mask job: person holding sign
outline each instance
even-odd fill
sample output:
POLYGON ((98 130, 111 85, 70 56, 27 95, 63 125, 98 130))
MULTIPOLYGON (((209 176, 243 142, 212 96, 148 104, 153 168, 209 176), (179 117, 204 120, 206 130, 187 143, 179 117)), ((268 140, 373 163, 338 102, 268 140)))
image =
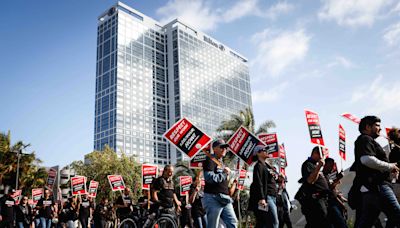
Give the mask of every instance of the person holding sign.
POLYGON ((44 192, 44 196, 39 200, 36 206, 36 207, 39 211, 39 217, 40 223, 42 228, 50 228, 52 223, 53 213, 53 207, 55 204, 53 199, 50 195, 50 190, 46 189, 44 192))
POLYGON ((173 214, 175 213, 175 208, 174 203, 175 203, 177 207, 177 211, 181 211, 181 203, 178 199, 176 193, 175 195, 174 183, 172 179, 174 169, 172 165, 166 165, 163 170, 162 176, 159 177, 155 179, 154 180, 152 184, 152 198, 154 202, 155 202, 169 212, 173 214))
POLYGON ((78 203, 79 205, 79 209, 78 218, 83 228, 87 228, 89 224, 88 223, 89 217, 91 217, 93 209, 93 205, 91 201, 88 197, 87 194, 83 194, 81 198, 78 203))
POLYGON ((118 218, 119 218, 121 222, 124 219, 128 217, 132 210, 132 199, 130 195, 130 188, 128 187, 127 186, 124 190, 123 194, 118 197, 116 201, 116 206, 114 206, 118 209, 116 210, 118 218))
POLYGON ((328 182, 325 177, 321 171, 321 169, 324 165, 324 161, 322 159, 319 146, 313 147, 313 149, 310 157, 303 163, 301 168, 302 176, 301 180, 299 182, 303 183, 303 184, 299 191, 302 191, 304 197, 298 198, 299 192, 297 193, 295 198, 298 199, 301 205, 301 209, 306 219, 307 223, 307 227, 313 228, 328 227, 326 228, 332 227, 328 219, 328 199, 330 192, 328 182))
POLYGON ((6 195, 1 198, 0 199, 0 227, 5 228, 10 228, 14 227, 16 211, 16 207, 14 197, 13 199, 12 194, 16 192, 15 191, 14 189, 10 191, 6 195))
POLYGON ((253 211, 256 217, 256 228, 270 227, 277 228, 279 227, 279 223, 276 202, 276 197, 277 191, 276 186, 275 173, 272 166, 266 160, 269 156, 266 147, 262 145, 259 145, 254 148, 253 153, 254 155, 253 160, 257 161, 254 167, 253 174, 253 181, 250 187, 249 209, 253 211))
MULTIPOLYGON (((232 204, 233 201, 229 194, 228 181, 228 177, 232 171, 227 167, 219 166, 211 159, 208 156, 205 162, 204 161, 203 169, 205 181, 204 194, 202 201, 204 207, 205 207, 207 218, 207 227, 212 228, 218 227, 220 216, 227 228, 236 228, 238 222, 232 204)), ((228 146, 222 139, 217 139, 212 144, 212 148, 214 153, 214 157, 223 165, 222 159, 226 154, 228 146)))
POLYGON ((353 185, 357 184, 357 189, 361 194, 361 205, 357 208, 356 215, 359 219, 355 227, 372 227, 379 214, 383 211, 394 226, 400 227, 400 205, 396 198, 391 186, 390 180, 391 174, 395 176, 399 174, 399 168, 396 163, 390 163, 386 154, 382 147, 374 140, 380 136, 381 127, 380 124, 381 122, 379 118, 375 116, 367 116, 362 118, 359 125, 359 130, 361 134, 357 139, 355 143, 355 161, 351 169, 356 171, 356 176, 353 185))
POLYGON ((195 227, 200 228, 206 228, 207 226, 207 219, 204 208, 201 202, 201 200, 203 197, 204 193, 201 186, 201 180, 199 176, 197 176, 192 184, 190 191, 190 194, 189 201, 192 206, 192 217, 194 221, 195 227))

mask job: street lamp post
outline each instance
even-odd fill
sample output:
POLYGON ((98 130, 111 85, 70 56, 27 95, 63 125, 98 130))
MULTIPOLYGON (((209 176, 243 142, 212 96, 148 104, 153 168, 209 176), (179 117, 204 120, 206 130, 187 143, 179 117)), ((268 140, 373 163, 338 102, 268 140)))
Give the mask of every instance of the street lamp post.
POLYGON ((17 166, 16 181, 16 189, 18 189, 19 176, 19 172, 20 158, 22 153, 22 149, 19 149, 17 153, 17 166))

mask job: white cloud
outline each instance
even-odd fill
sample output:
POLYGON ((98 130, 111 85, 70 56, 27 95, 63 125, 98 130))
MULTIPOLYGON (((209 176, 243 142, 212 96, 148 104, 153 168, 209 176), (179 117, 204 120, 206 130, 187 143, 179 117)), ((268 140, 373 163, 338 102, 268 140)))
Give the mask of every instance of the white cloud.
POLYGON ((258 52, 254 61, 252 62, 252 66, 259 68, 259 70, 268 72, 273 77, 280 75, 285 69, 291 65, 304 59, 309 49, 309 42, 311 38, 302 28, 294 31, 283 31, 277 32, 267 29, 252 36, 252 40, 257 47, 258 52))
POLYGON ((380 114, 385 113, 391 111, 400 111, 400 82, 385 82, 383 76, 379 75, 371 84, 360 87, 353 92, 351 100, 351 103, 355 104, 359 104, 363 105, 369 109, 368 111, 372 113, 376 113, 380 114))
POLYGON ((177 18, 202 31, 207 31, 215 29, 219 23, 229 23, 244 17, 249 16, 268 17, 266 18, 274 19, 280 15, 287 13, 293 10, 294 6, 286 2, 280 2, 272 6, 265 11, 260 8, 258 0, 239 0, 225 9, 217 9, 212 5, 213 1, 205 0, 193 0, 189 1, 185 0, 169 0, 166 5, 163 6, 156 11, 157 15, 161 17, 160 22, 163 24, 167 23, 176 18, 177 18))
POLYGON ((265 90, 258 90, 252 91, 252 95, 253 103, 268 103, 272 102, 277 101, 286 89, 287 88, 289 83, 288 82, 284 82, 272 88, 265 88, 265 90))
POLYGON ((385 29, 384 33, 383 38, 388 45, 391 46, 397 46, 400 40, 400 21, 399 23, 393 24, 389 26, 389 27, 385 29))
POLYGON ((356 66, 354 63, 353 63, 348 59, 342 56, 336 56, 334 61, 328 64, 328 68, 332 68, 338 66, 339 66, 349 69, 347 68, 352 68, 356 66))
POLYGON ((212 10, 211 6, 204 1, 200 0, 187 1, 185 0, 170 0, 166 5, 158 9, 157 9, 156 13, 161 16, 160 23, 164 24, 176 18, 177 18, 200 30, 206 31, 216 28, 219 17, 217 13, 212 10))
POLYGON ((353 27, 362 26, 371 26, 380 15, 384 8, 393 2, 390 0, 323 0, 323 5, 318 14, 319 18, 323 20, 331 20, 335 21, 340 25, 353 27))

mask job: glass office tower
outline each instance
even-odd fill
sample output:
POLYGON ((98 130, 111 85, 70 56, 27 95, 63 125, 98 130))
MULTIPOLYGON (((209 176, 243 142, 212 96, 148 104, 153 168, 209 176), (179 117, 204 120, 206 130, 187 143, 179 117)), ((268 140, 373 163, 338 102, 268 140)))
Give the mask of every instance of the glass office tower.
POLYGON ((100 16, 98 22, 95 121, 94 150, 101 150, 107 144, 118 153, 123 152, 127 154, 136 156, 138 161, 160 164, 174 163, 183 158, 181 154, 168 144, 162 136, 169 127, 182 117, 187 117, 211 136, 222 120, 226 120, 231 115, 247 107, 251 107, 251 96, 248 66, 245 58, 209 36, 177 20, 162 26, 156 21, 122 3, 118 3, 100 16))

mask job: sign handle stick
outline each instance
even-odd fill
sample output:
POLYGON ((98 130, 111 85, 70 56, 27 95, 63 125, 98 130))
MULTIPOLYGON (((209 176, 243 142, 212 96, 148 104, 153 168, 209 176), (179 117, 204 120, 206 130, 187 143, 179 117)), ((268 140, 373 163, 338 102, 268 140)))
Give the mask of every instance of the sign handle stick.
POLYGON ((147 193, 147 201, 148 199, 147 204, 147 208, 149 211, 150 207, 150 186, 149 189, 147 193))
POLYGON ((206 155, 208 157, 220 167, 222 167, 222 166, 221 162, 216 159, 215 157, 211 156, 212 155, 208 152, 204 150, 204 152, 206 155))
POLYGON ((340 159, 341 163, 341 170, 343 173, 343 158, 340 159))

